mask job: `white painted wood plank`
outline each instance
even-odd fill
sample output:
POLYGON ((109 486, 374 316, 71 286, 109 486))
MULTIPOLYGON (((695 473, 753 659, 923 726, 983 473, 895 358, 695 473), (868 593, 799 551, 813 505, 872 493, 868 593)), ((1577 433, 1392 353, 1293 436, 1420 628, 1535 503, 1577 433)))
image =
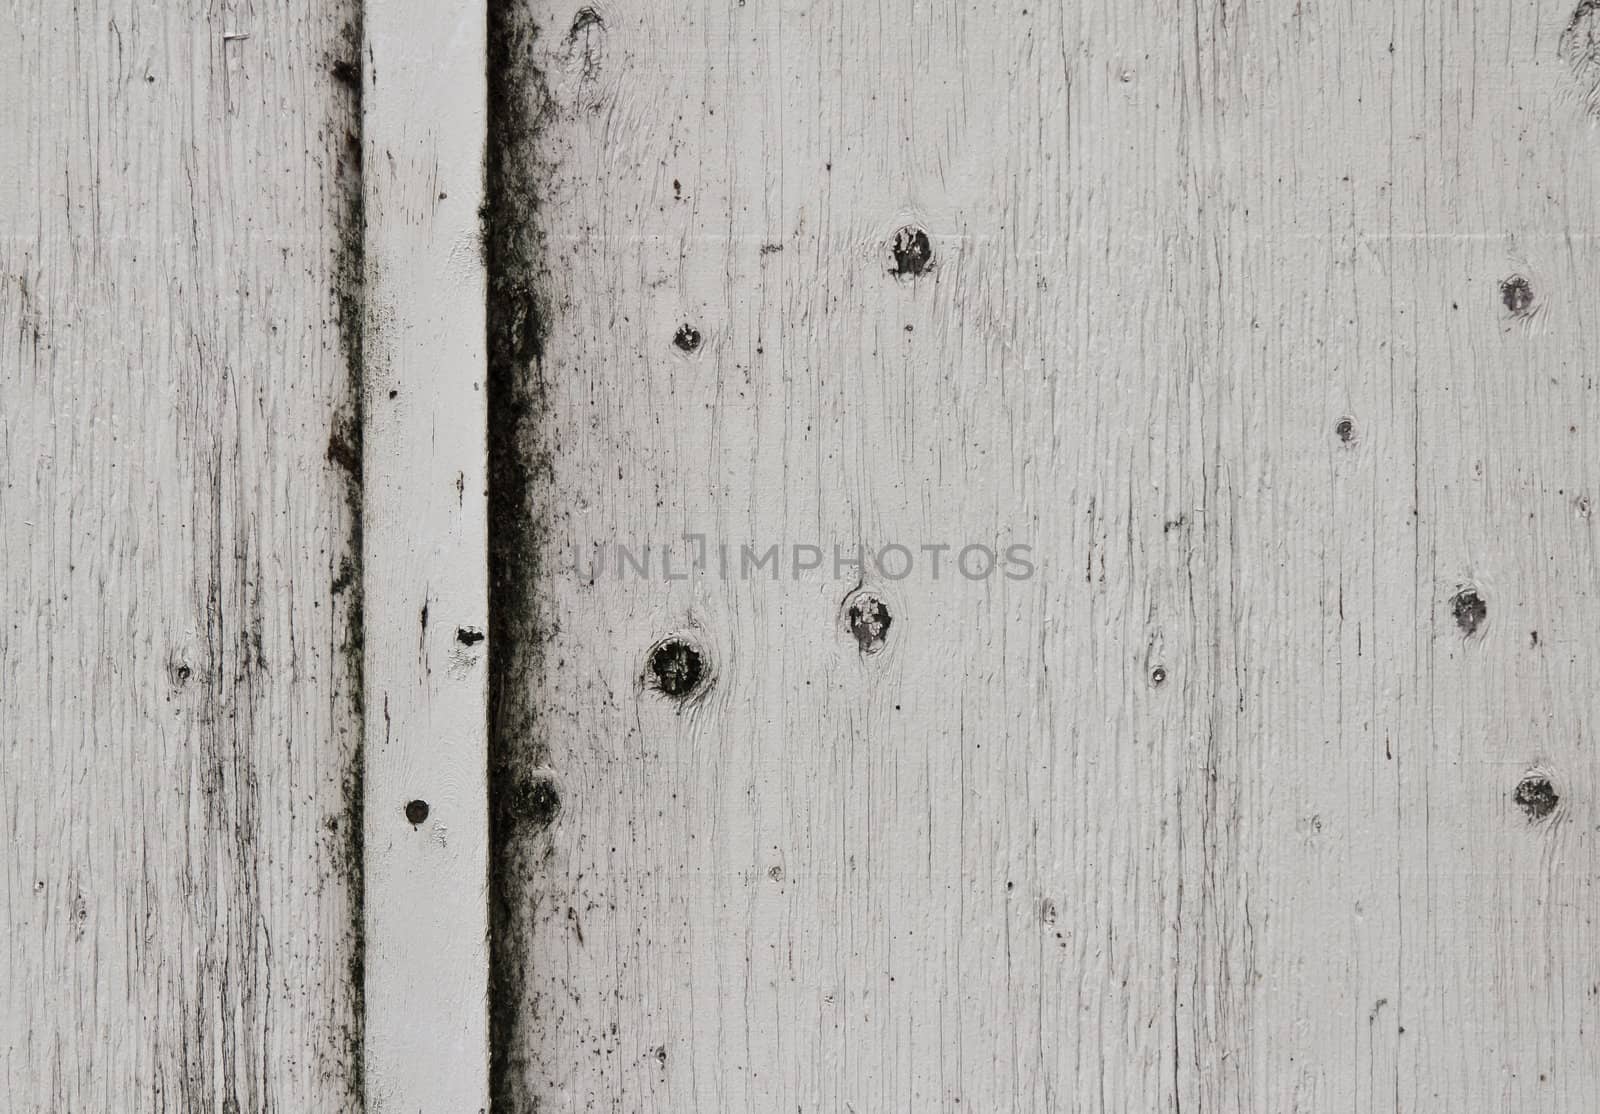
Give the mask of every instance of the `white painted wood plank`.
POLYGON ((367 1096, 373 1114, 477 1111, 487 1104, 485 695, 486 657, 484 282, 478 229, 485 121, 484 15, 481 6, 381 0, 366 6, 365 141, 367 245, 365 512, 367 743, 367 1096))
POLYGON ((1593 291, 1600 287, 1593 6, 1118 4, 561 4, 518 0, 506 87, 521 99, 506 197, 538 231, 491 281, 522 294, 492 312, 542 325, 522 355, 525 577, 498 723, 506 838, 496 857, 497 1109, 530 1110, 1587 1111, 1600 1087, 1595 871, 1600 454, 1593 291), (863 657, 842 618, 854 576, 665 579, 658 550, 689 532, 764 547, 1032 542, 1041 575, 1027 580, 868 576, 894 617, 882 652, 863 657), (713 677, 691 702, 675 703, 649 684, 649 648, 674 632, 695 640, 713 677), (650 578, 589 571, 591 544, 658 547, 650 578), (888 274, 896 228, 925 228, 934 266, 916 279, 888 274), (1487 614, 1470 635, 1455 621, 1460 588, 1474 586, 1487 614), (1516 800, 1530 772, 1560 801, 1541 817, 1516 800))
POLYGON ((27 0, 0 6, 0 1108, 8 1112, 353 1110, 360 1108, 360 778, 359 573, 352 502, 359 437, 341 332, 351 222, 360 198, 356 92, 345 79, 357 61, 356 4, 301 0, 272 5, 27 0))

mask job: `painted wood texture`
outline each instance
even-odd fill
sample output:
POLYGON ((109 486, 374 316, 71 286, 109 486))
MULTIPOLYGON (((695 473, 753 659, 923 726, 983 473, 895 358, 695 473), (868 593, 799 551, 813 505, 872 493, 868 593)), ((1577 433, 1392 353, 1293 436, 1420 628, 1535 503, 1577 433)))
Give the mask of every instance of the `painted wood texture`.
POLYGON ((355 533, 360 437, 341 325, 350 326, 350 233, 360 200, 356 5, 298 0, 276 5, 14 2, 0 9, 0 813, 0 1108, 9 1112, 354 1110, 360 1107, 359 831, 359 556, 355 533))
POLYGON ((485 293, 480 228, 486 107, 484 7, 421 0, 374 0, 365 8, 366 306, 363 349, 366 426, 363 518, 366 654, 366 1004, 367 1109, 375 1114, 471 1114, 487 1106, 486 710, 485 293))
POLYGON ((503 326, 527 325, 519 370, 528 413, 501 427, 522 453, 521 647, 498 678, 495 1006, 498 1109, 584 1111, 1588 1111, 1600 1089, 1600 939, 1596 927, 1600 395, 1596 395, 1600 21, 1594 5, 1032 3, 517 3, 500 21, 513 146, 499 200, 522 200, 538 234, 492 278, 503 326), (864 656, 840 611, 856 575, 833 576, 833 546, 1032 544, 1036 577, 905 576, 866 575, 893 617, 882 651, 864 656), (716 542, 820 546, 829 560, 810 575, 663 578, 658 551, 691 532, 716 542), (651 683, 648 648, 675 631, 699 642, 711 677, 685 702, 651 683), (590 570, 595 545, 657 548, 650 577, 590 570), (908 224, 926 230, 932 266, 898 277, 889 243, 908 224))

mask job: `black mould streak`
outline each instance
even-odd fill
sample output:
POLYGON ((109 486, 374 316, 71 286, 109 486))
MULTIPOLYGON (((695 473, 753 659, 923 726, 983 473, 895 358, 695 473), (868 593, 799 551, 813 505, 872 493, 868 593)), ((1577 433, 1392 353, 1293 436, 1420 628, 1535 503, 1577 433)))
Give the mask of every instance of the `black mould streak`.
POLYGON ((358 8, 330 45, 331 75, 349 95, 334 98, 328 124, 329 152, 334 168, 335 241, 331 296, 345 368, 342 396, 329 438, 328 459, 344 473, 346 512, 345 545, 338 557, 332 585, 336 625, 341 637, 336 693, 343 706, 337 719, 350 724, 342 755, 342 812, 331 827, 334 836, 333 863, 349 896, 342 946, 346 955, 345 988, 350 1003, 343 1031, 350 1105, 358 1108, 364 1100, 364 1019, 365 1015, 364 868, 365 755, 363 741, 366 717, 363 663, 364 651, 362 472, 365 372, 363 336, 365 297, 365 217, 362 169, 362 53, 364 32, 358 8))
POLYGON ((457 628, 456 637, 457 642, 465 646, 474 646, 484 641, 485 635, 483 631, 470 627, 457 628))
POLYGON ((347 416, 337 421, 330 435, 325 455, 328 461, 342 468, 358 485, 361 477, 362 459, 362 432, 353 419, 347 416))
POLYGON ((859 648, 859 652, 864 655, 874 655, 884 648, 893 619, 884 601, 871 592, 859 591, 852 595, 846 605, 846 623, 859 648))
POLYGON ((559 791, 550 777, 534 775, 518 778, 503 796, 504 805, 509 815, 509 820, 531 834, 540 833, 552 825, 561 812, 562 803, 559 791))
POLYGON ((678 349, 685 353, 692 353, 700 347, 702 340, 701 332, 691 324, 685 323, 676 332, 673 342, 678 349))
POLYGON ((1549 778, 1541 774, 1531 773, 1523 778, 1516 787, 1514 794, 1514 802, 1523 810, 1530 822, 1536 822, 1549 816, 1556 808, 1560 799, 1549 778))
POLYGON ((1458 591, 1451 599, 1451 610, 1454 620, 1464 636, 1470 637, 1478 631, 1487 617, 1488 610, 1486 602, 1476 589, 1468 587, 1458 591))
MULTIPOLYGON (((558 112, 537 55, 543 32, 519 0, 486 0, 486 143, 480 237, 486 271, 487 407, 488 616, 485 633, 488 694, 489 868, 489 1004, 491 1105, 498 1114, 527 1114, 539 1108, 525 1069, 534 1056, 524 1007, 529 990, 527 908, 548 882, 540 866, 551 846, 538 836, 559 809, 559 796, 532 773, 546 764, 548 727, 542 723, 530 678, 538 675, 550 628, 537 591, 547 554, 554 500, 543 496, 550 481, 542 365, 550 317, 546 227, 539 211, 543 193, 558 178, 541 145, 546 120, 558 112)), ((576 20, 583 46, 600 27, 580 10, 576 20)))
POLYGON ((933 253, 930 239, 923 229, 907 225, 897 231, 891 246, 893 261, 888 273, 897 277, 918 277, 933 267, 933 253))
POLYGON ((648 654, 647 678, 651 688, 668 697, 682 701, 696 694, 705 678, 705 664, 702 652, 689 639, 679 636, 670 636, 657 643, 648 654))
POLYGON ((1527 278, 1519 274, 1514 274, 1502 280, 1499 287, 1501 300, 1507 311, 1514 317, 1526 317, 1532 312, 1534 301, 1534 292, 1527 278))
POLYGON ((345 59, 338 59, 333 62, 330 68, 330 72, 335 79, 348 88, 359 92, 361 85, 361 74, 358 62, 345 59))
POLYGON ((331 587, 332 594, 336 596, 347 590, 355 580, 355 566, 349 555, 347 554, 341 557, 339 568, 333 580, 331 587))

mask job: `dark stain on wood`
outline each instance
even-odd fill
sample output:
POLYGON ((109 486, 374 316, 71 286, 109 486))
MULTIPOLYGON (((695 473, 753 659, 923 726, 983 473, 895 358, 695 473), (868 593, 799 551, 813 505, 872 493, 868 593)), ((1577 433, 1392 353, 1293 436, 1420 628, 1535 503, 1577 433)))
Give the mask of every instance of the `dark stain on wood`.
POLYGON ((526 831, 535 833, 543 831, 552 825, 560 814, 562 807, 560 792, 553 779, 548 776, 531 775, 518 778, 513 786, 504 793, 504 800, 521 828, 526 831))
MULTIPOLYGON (((555 501, 542 495, 550 480, 543 359, 551 314, 548 249, 539 212, 544 190, 556 179, 555 167, 545 165, 537 142, 556 106, 535 52, 542 32, 525 5, 513 0, 488 0, 486 13, 487 127, 481 231, 487 283, 487 435, 488 611, 489 981, 490 1091, 492 1108, 500 1114, 537 1110, 538 1102, 527 1081, 527 1064, 539 1054, 526 1037, 519 1008, 528 981, 528 902, 537 900, 550 844, 543 836, 559 809, 559 797, 540 771, 549 755, 535 702, 521 680, 538 674, 550 631, 537 590, 555 501)), ((588 41, 600 25, 594 9, 581 9, 566 34, 569 48, 584 38, 583 64, 600 60, 588 41)))
POLYGON ((1515 788, 1514 801, 1523 811, 1531 822, 1543 820, 1553 812, 1559 803, 1560 797, 1547 775, 1535 774, 1526 775, 1515 788))
POLYGON ((702 334, 693 325, 685 323, 676 332, 673 342, 678 349, 686 353, 692 353, 698 349, 702 341, 702 334))
POLYGON ((929 236, 923 229, 913 226, 906 226, 897 231, 891 246, 893 263, 888 272, 898 277, 918 277, 933 267, 933 250, 929 236))
POLYGON ((357 91, 358 96, 361 85, 361 71, 359 61, 359 54, 357 60, 337 59, 330 65, 330 72, 335 79, 348 88, 357 91))
POLYGON ((361 63, 364 35, 359 6, 352 4, 352 15, 337 35, 333 76, 349 95, 335 102, 328 128, 334 144, 337 219, 332 293, 346 373, 343 400, 339 403, 329 444, 329 459, 345 472, 347 528, 333 583, 337 629, 342 632, 335 697, 346 704, 346 713, 335 718, 353 733, 342 778, 342 819, 330 826, 335 842, 334 861, 349 896, 349 918, 346 924, 347 991, 352 997, 344 1039, 349 1103, 354 1110, 365 1104, 364 1059, 365 969, 363 820, 365 805, 365 729, 362 488, 362 434, 364 415, 365 208, 362 169, 362 96, 361 63))
POLYGON ((1501 281, 1499 289, 1502 303, 1510 314, 1515 317, 1526 317, 1532 312, 1534 304, 1534 291, 1528 279, 1520 274, 1514 274, 1501 281))
POLYGON ((695 695, 700 689, 707 673, 703 652, 689 639, 682 636, 671 636, 657 643, 649 652, 647 666, 647 681, 650 687, 665 696, 684 701, 695 695))
POLYGON ((1463 635, 1470 637, 1478 631, 1487 617, 1488 612, 1487 603, 1476 589, 1468 587, 1458 591, 1451 599, 1451 610, 1453 618, 1463 635))
POLYGON ((880 652, 884 647, 893 620, 886 603, 872 592, 856 592, 847 603, 846 614, 847 625, 862 654, 871 655, 880 652))

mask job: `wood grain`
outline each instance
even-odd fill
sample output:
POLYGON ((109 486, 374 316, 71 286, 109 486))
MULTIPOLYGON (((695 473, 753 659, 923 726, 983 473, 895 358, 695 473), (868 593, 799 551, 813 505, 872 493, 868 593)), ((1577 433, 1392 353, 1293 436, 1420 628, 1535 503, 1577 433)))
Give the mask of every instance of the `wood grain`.
POLYGON ((487 908, 486 689, 488 644, 485 478, 485 286, 480 227, 486 110, 484 9, 422 0, 375 0, 365 9, 366 299, 363 340, 365 403, 363 538, 366 579, 366 685, 371 711, 366 720, 366 1108, 374 1114, 471 1114, 487 1106, 487 908))
POLYGON ((520 646, 497 677, 497 1109, 672 1111, 1276 1111, 1587 1110, 1600 1084, 1595 868, 1600 403, 1594 370, 1599 148, 1591 5, 1125 4, 569 4, 516 0, 503 89, 520 98, 506 193, 532 190, 530 247, 497 276, 502 318, 538 326, 518 362, 527 413, 503 424, 523 462, 520 646), (866 576, 894 617, 882 652, 863 656, 841 613, 855 573, 742 577, 591 574, 592 546, 679 545, 686 532, 737 545, 1032 544, 1037 577, 866 576), (699 643, 712 679, 683 704, 649 684, 648 649, 675 631, 699 643), (889 244, 905 225, 927 230, 932 268, 898 277, 889 244), (1531 770, 1560 801, 1533 818, 1515 800, 1531 770), (1486 615, 1469 635, 1455 619, 1461 590, 1476 591, 1486 615), (673 344, 684 323, 703 338, 692 353, 673 344))
POLYGON ((359 556, 354 518, 360 440, 341 324, 351 325, 349 228, 360 199, 355 4, 90 3, 10 3, 0 10, 0 744, 0 1108, 13 1112, 353 1110, 360 1107, 360 846, 352 815, 360 796, 359 556))

